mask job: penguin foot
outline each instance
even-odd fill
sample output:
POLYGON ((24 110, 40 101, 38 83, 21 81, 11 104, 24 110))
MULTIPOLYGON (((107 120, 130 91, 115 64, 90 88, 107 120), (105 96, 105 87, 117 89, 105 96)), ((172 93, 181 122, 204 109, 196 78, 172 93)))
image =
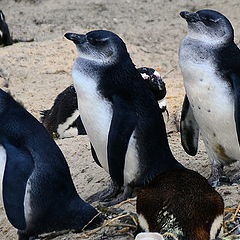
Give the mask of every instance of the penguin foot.
POLYGON ((224 183, 224 180, 223 179, 226 178, 223 173, 223 165, 219 164, 213 164, 211 167, 211 174, 209 178, 208 179, 209 184, 213 187, 219 186, 221 184, 220 181, 223 180, 224 183))
POLYGON ((118 198, 112 199, 114 200, 104 202, 103 205, 107 207, 115 205, 121 202, 126 200, 131 197, 132 197, 133 192, 133 188, 130 186, 126 186, 124 189, 123 193, 120 194, 116 197, 118 198))
POLYGON ((211 181, 210 177, 208 180, 212 187, 215 187, 225 185, 231 185, 233 183, 230 179, 230 178, 226 176, 222 176, 217 179, 212 181, 211 181))
POLYGON ((24 231, 18 230, 17 232, 18 236, 18 240, 35 240, 38 238, 35 236, 36 237, 32 236, 31 236, 24 231))
POLYGON ((85 200, 89 203, 92 203, 98 201, 102 202, 109 201, 113 198, 117 196, 119 193, 121 189, 121 187, 115 183, 113 181, 110 186, 107 188, 92 195, 85 200))
POLYGON ((240 176, 235 176, 231 178, 231 183, 235 183, 240 184, 240 176))

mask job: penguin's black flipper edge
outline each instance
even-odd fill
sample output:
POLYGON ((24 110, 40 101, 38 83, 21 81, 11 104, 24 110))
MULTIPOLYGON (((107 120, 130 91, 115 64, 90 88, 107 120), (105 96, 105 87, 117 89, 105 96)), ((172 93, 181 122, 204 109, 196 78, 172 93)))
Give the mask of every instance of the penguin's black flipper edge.
POLYGON ((3 200, 4 206, 8 219, 12 225, 16 228, 20 230, 26 230, 26 223, 24 209, 24 201, 26 189, 27 182, 32 172, 34 165, 31 155, 24 151, 23 151, 8 143, 3 145, 7 154, 7 158, 6 163, 3 180, 3 200))
POLYGON ((99 166, 102 168, 102 166, 98 158, 95 150, 92 144, 90 142, 92 156, 94 160, 97 164, 99 166))
POLYGON ((113 108, 113 114, 109 132, 108 137, 107 153, 108 159, 109 172, 111 177, 118 185, 122 186, 124 181, 123 176, 125 160, 125 157, 128 147, 129 140, 136 126, 136 120, 137 120, 135 111, 133 110, 133 106, 123 99, 118 96, 114 95, 112 98, 113 108))
POLYGON ((239 146, 240 144, 240 78, 237 74, 233 73, 229 75, 231 76, 230 77, 233 85, 234 104, 234 116, 235 120, 236 128, 238 138, 239 146))
POLYGON ((191 107, 189 101, 187 97, 187 95, 185 95, 184 101, 183 103, 180 124, 181 142, 183 147, 187 154, 194 156, 196 155, 198 149, 199 129, 198 125, 196 121, 191 107))

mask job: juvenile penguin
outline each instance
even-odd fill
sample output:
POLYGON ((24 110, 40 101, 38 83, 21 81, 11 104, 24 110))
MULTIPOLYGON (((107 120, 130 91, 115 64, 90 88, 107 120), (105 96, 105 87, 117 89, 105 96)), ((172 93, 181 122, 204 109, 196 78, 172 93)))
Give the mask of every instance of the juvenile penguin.
POLYGON ((197 153, 199 133, 200 130, 211 165, 211 175, 208 181, 214 185, 218 184, 220 178, 223 174, 223 166, 234 162, 240 159, 240 147, 239 147, 240 133, 240 51, 234 42, 234 30, 229 20, 220 13, 212 10, 202 10, 195 13, 185 12, 179 14, 187 21, 188 27, 188 32, 186 36, 182 41, 180 46, 179 57, 180 65, 183 76, 186 93, 185 99, 183 104, 181 120, 181 138, 182 144, 186 152, 193 156, 197 153))
POLYGON ((10 35, 8 26, 5 20, 5 17, 1 9, 0 12, 0 45, 6 46, 8 45, 12 45, 13 43, 12 39, 10 35))
POLYGON ((203 176, 194 171, 185 168, 183 169, 173 169, 160 174, 151 182, 139 191, 137 195, 137 200, 136 209, 138 214, 140 227, 147 232, 158 232, 162 234, 167 232, 173 234, 178 240, 211 240, 216 238, 222 229, 224 208, 223 200, 219 193, 213 188, 203 176))
MULTIPOLYGON (((72 137, 78 135, 86 135, 85 129, 82 123, 81 117, 79 114, 77 103, 77 95, 73 85, 71 85, 62 92, 57 96, 51 109, 41 111, 41 120, 43 124, 51 135, 55 137, 60 138, 72 137)), ((162 112, 167 112, 166 103, 165 99, 166 91, 165 84, 161 78, 160 74, 153 68, 142 67, 137 69, 141 74, 143 78, 147 81, 149 87, 158 101, 162 112)))
POLYGON ((98 212, 90 205, 82 200, 77 193, 71 177, 67 163, 62 153, 54 141, 43 126, 39 122, 8 94, 0 89, 0 191, 0 196, 2 199, 5 211, 8 219, 13 226, 18 229, 19 240, 28 240, 32 237, 36 237, 39 234, 54 231, 69 229, 81 230, 86 225, 96 216, 94 225, 99 221, 98 212))
POLYGON ((174 158, 171 152, 167 141, 166 132, 161 110, 156 99, 139 72, 135 67, 128 53, 125 45, 121 38, 111 32, 103 30, 96 30, 85 34, 68 33, 64 36, 74 42, 79 52, 79 55, 74 64, 72 73, 74 84, 77 94, 79 111, 88 136, 92 146, 92 151, 95 161, 109 173, 113 182, 113 186, 103 193, 99 200, 109 200, 110 198, 117 197, 108 203, 110 205, 117 203, 131 196, 134 188, 146 184, 155 176, 159 173, 171 168, 176 168, 183 167, 174 158))

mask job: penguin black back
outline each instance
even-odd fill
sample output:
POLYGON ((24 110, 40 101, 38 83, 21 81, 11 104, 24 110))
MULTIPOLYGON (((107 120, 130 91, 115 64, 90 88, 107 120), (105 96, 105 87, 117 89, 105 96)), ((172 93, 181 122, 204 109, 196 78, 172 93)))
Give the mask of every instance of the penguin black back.
POLYGON ((2 180, 3 188, 2 192, 4 207, 8 218, 12 225, 19 230, 19 239, 28 239, 32 236, 36 236, 41 233, 58 230, 71 229, 81 230, 88 222, 94 218, 98 213, 93 207, 83 201, 78 195, 74 186, 66 160, 58 147, 46 130, 41 124, 18 103, 9 95, 0 89, 0 161, 5 161, 4 176, 2 180))

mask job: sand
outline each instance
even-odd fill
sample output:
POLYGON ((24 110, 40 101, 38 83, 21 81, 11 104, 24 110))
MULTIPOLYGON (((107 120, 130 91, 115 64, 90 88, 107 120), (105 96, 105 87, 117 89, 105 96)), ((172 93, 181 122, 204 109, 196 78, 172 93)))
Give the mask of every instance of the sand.
MULTIPOLYGON (((180 42, 186 32, 186 22, 179 17, 179 12, 183 10, 193 11, 205 8, 217 10, 228 16, 235 29, 235 42, 238 43, 240 38, 239 0, 227 1, 223 0, 213 1, 182 0, 176 1, 168 0, 121 0, 117 1, 103 0, 91 0, 87 1, 77 0, 0 0, 0 7, 3 11, 14 39, 28 40, 33 38, 34 42, 22 42, 0 49, 0 86, 10 91, 16 99, 23 103, 27 110, 39 119, 39 111, 51 107, 54 99, 59 93, 72 83, 71 68, 76 55, 75 45, 63 38, 64 33, 69 32, 85 33, 94 29, 105 29, 113 31, 123 38, 130 54, 137 67, 146 66, 158 68, 166 83, 167 89, 167 103, 170 116, 166 126, 169 132, 169 141, 173 152, 176 158, 187 167, 196 170, 205 177, 209 176, 210 168, 205 149, 201 141, 198 154, 194 157, 188 156, 181 147, 180 136, 176 129, 175 119, 179 119, 184 93, 183 83, 178 64, 178 50, 180 42)), ((75 185, 81 197, 85 199, 92 194, 106 187, 109 181, 109 176, 99 167, 95 164, 91 156, 88 138, 87 136, 79 136, 72 138, 57 140, 56 141, 67 159, 75 185)), ((225 200, 225 206, 236 206, 240 200, 240 186, 235 184, 231 186, 226 185, 217 188, 225 200)), ((2 205, 0 205, 0 239, 5 240, 16 239, 16 231, 7 220, 2 205)), ((103 230, 86 239, 133 239, 118 236, 110 238, 103 230)), ((83 239, 78 234, 70 233, 55 237, 48 236, 43 239, 83 239)), ((228 168, 230 173, 239 170, 239 165, 228 168)), ((136 211, 134 206, 126 208, 136 211)))

